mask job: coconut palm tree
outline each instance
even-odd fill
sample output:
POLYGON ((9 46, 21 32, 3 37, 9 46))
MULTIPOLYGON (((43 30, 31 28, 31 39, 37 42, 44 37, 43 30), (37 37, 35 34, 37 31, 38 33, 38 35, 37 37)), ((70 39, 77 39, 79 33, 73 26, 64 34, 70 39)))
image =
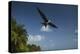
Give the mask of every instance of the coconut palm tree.
POLYGON ((40 51, 41 50, 40 46, 37 46, 33 44, 32 45, 28 44, 27 43, 28 39, 27 35, 28 36, 26 29, 25 30, 24 25, 18 24, 14 18, 11 18, 11 52, 21 52, 34 51, 40 51))
POLYGON ((23 25, 18 24, 15 19, 11 18, 11 45, 12 49, 11 47, 12 51, 16 52, 27 51, 26 44, 26 43, 28 39, 27 37, 28 35, 26 31, 23 26, 23 25))

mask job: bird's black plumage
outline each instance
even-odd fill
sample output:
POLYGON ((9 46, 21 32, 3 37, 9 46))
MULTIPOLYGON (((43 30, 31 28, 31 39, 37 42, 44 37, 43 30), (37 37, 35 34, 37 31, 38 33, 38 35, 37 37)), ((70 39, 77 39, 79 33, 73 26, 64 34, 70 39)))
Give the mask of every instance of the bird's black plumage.
POLYGON ((47 21, 48 23, 48 20, 46 16, 45 16, 43 12, 41 12, 41 11, 37 6, 37 9, 40 15, 46 23, 47 21))
POLYGON ((51 26, 55 28, 57 28, 57 26, 53 24, 53 23, 48 20, 48 19, 41 10, 37 7, 37 9, 40 15, 44 21, 42 24, 46 27, 47 25, 51 26))
POLYGON ((57 28, 57 26, 51 23, 48 23, 48 25, 53 26, 51 27, 57 28))

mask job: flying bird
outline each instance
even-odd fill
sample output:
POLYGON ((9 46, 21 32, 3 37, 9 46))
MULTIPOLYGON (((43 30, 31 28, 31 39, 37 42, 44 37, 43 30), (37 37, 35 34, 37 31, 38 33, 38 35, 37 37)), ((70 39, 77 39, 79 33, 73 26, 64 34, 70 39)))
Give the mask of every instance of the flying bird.
POLYGON ((37 7, 37 9, 44 22, 41 24, 45 26, 45 29, 48 25, 52 27, 57 28, 57 26, 51 22, 52 21, 48 19, 41 10, 37 7))

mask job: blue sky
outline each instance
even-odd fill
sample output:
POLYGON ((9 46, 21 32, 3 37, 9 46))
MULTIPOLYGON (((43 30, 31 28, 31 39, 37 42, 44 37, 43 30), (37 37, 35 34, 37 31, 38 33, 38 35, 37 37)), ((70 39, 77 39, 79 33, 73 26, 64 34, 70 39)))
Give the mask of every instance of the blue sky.
POLYGON ((77 43, 78 43, 77 38, 78 40, 77 33, 76 31, 78 30, 77 25, 78 27, 77 22, 78 18, 77 13, 78 15, 77 10, 77 6, 75 5, 63 5, 59 4, 61 5, 57 4, 44 4, 34 3, 30 3, 22 2, 24 3, 20 2, 12 2, 12 10, 11 14, 12 12, 11 16, 15 18, 16 18, 17 22, 20 24, 24 24, 27 31, 29 35, 29 44, 33 44, 40 45, 42 50, 50 50, 65 49, 74 49, 78 48, 77 43), (42 26, 41 23, 43 20, 39 14, 36 8, 37 7, 39 7, 42 12, 49 18, 47 19, 51 19, 54 24, 58 27, 57 29, 53 28, 50 28, 53 30, 49 32, 45 32, 40 30, 42 26))

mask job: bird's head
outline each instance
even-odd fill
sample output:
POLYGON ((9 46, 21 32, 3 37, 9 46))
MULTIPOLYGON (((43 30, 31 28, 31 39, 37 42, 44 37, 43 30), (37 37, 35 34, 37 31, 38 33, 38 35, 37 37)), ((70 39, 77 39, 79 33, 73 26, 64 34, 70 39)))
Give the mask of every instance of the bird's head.
POLYGON ((48 20, 48 23, 52 21, 50 20, 48 20))

